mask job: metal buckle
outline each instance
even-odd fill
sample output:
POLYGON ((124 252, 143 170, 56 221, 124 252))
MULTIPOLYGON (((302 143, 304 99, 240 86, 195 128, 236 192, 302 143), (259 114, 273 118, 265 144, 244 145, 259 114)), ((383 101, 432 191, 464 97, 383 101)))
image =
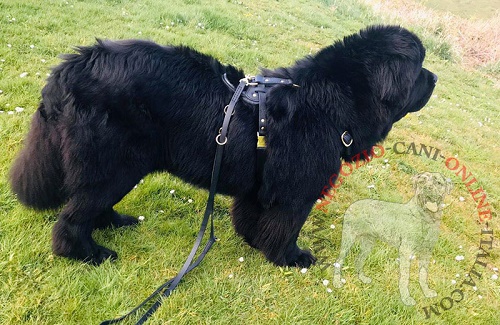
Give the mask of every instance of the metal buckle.
POLYGON ((250 80, 254 80, 255 77, 253 76, 247 76, 244 78, 240 79, 240 82, 245 81, 247 87, 248 86, 257 86, 258 84, 257 82, 253 82, 250 80))

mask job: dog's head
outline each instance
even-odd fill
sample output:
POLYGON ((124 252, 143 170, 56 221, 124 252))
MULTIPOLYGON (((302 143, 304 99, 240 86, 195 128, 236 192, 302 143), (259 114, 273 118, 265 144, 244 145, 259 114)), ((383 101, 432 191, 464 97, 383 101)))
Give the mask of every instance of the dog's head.
POLYGON ((364 62, 370 88, 374 96, 373 100, 377 101, 386 111, 387 123, 382 133, 384 139, 393 124, 409 113, 418 111, 424 107, 430 98, 438 79, 437 75, 422 67, 425 56, 425 49, 417 36, 408 30, 397 26, 371 26, 360 32, 361 39, 366 46, 364 62))
POLYGON ((420 39, 413 32, 398 26, 386 26, 376 25, 365 28, 358 33, 345 37, 344 40, 322 50, 313 59, 322 69, 316 71, 315 78, 325 74, 332 80, 338 81, 340 90, 345 84, 353 103, 355 116, 346 113, 347 109, 338 105, 334 109, 336 120, 340 124, 344 123, 344 128, 350 130, 354 140, 351 151, 356 153, 368 150, 386 137, 394 124, 409 113, 418 111, 423 108, 430 99, 438 78, 435 74, 422 67, 425 56, 425 49, 420 39))
POLYGON ((415 193, 420 207, 429 212, 435 213, 442 209, 442 203, 445 196, 451 192, 453 185, 450 179, 446 179, 443 175, 439 173, 424 172, 416 175, 412 178, 414 186, 415 193))

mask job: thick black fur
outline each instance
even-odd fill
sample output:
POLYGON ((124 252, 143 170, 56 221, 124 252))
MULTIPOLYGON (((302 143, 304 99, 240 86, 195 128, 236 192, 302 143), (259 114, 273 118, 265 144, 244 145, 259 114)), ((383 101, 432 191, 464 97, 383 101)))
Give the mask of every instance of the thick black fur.
MULTIPOLYGON (((116 258, 116 253, 95 243, 91 236, 93 229, 135 224, 137 219, 116 213, 113 208, 146 174, 156 171, 166 171, 204 189, 209 186, 216 145, 214 140, 222 124, 224 107, 233 95, 220 76, 226 72, 235 86, 245 74, 232 66, 224 66, 215 59, 186 47, 161 46, 147 41, 129 40, 116 42, 100 41, 95 46, 78 48, 79 53, 65 56, 65 61, 55 68, 42 92, 42 100, 33 120, 26 144, 11 170, 11 187, 22 203, 40 210, 64 206, 53 230, 53 250, 55 254, 98 264, 109 258, 116 258)), ((421 109, 427 102, 434 88, 436 76, 421 66, 426 52, 417 36, 398 26, 373 26, 345 38, 290 67, 261 71, 266 76, 288 78, 301 87, 277 85, 267 94, 268 120, 267 155, 262 179, 256 178, 256 152, 257 108, 240 101, 229 128, 218 191, 235 197, 232 214, 234 228, 252 246, 259 249, 275 264, 308 267, 316 260, 309 252, 299 249, 295 241, 311 209, 332 174, 338 171, 342 158, 348 160, 339 136, 347 129, 354 139, 352 153, 367 150, 386 137, 393 124, 406 114, 421 109)))

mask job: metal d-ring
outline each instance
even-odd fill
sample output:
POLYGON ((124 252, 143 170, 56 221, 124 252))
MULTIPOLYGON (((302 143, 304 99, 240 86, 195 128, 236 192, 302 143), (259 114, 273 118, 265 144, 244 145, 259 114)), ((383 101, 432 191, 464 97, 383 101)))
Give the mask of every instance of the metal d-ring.
POLYGON ((346 132, 345 130, 341 136, 341 140, 345 147, 350 147, 352 145, 353 141, 352 135, 351 137, 347 131, 346 132), (347 143, 344 138, 345 135, 349 135, 350 137, 350 141, 347 143))
MULTIPOLYGON (((227 110, 229 107, 229 105, 226 105, 224 108, 224 114, 227 114, 227 110)), ((233 116, 235 112, 235 110, 233 110, 231 114, 231 116, 233 116)))
POLYGON ((218 145, 222 145, 221 146, 226 144, 227 142, 227 138, 226 136, 224 142, 220 142, 220 138, 221 134, 218 134, 216 137, 215 141, 216 141, 218 145))

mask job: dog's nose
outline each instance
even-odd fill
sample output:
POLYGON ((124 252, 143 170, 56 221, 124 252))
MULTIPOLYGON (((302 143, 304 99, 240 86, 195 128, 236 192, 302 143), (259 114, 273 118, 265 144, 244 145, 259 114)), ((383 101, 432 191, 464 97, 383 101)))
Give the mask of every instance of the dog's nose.
POLYGON ((432 73, 434 83, 437 83, 438 79, 438 76, 436 74, 432 73))

